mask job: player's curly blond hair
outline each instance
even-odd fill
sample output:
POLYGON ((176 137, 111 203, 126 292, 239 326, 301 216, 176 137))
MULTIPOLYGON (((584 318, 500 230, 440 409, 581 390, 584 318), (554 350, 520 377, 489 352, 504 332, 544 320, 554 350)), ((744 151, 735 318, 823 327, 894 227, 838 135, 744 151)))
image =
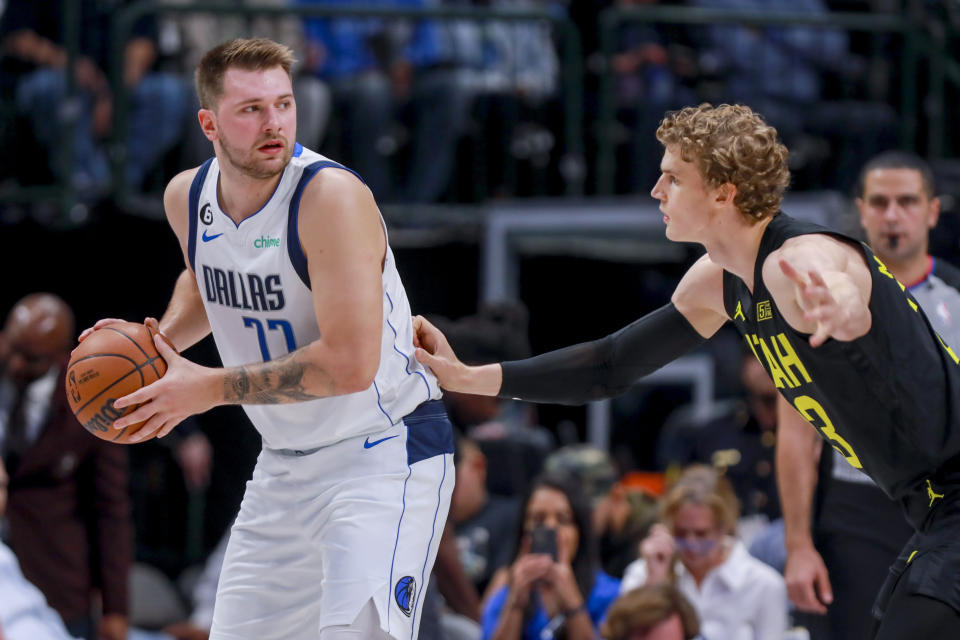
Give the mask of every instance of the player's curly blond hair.
POLYGON ((787 165, 788 150, 777 140, 777 131, 747 106, 722 104, 715 107, 706 102, 696 107, 689 107, 667 114, 657 130, 657 138, 664 146, 678 148, 681 159, 696 164, 707 186, 713 188, 730 182, 738 188, 733 202, 740 212, 750 220, 758 221, 776 214, 780 207, 784 193, 790 182, 790 174, 787 165))
POLYGON ((290 76, 295 59, 291 49, 286 46, 265 38, 238 38, 220 44, 206 52, 199 63, 195 72, 195 86, 201 107, 205 109, 216 109, 223 92, 224 77, 228 69, 233 68, 258 71, 280 66, 290 76))

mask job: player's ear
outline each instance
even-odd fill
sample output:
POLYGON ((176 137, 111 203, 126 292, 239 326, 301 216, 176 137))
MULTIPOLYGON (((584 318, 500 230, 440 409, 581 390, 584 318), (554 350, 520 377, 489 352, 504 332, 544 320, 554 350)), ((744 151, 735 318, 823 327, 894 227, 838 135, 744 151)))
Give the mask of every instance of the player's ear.
POLYGON ((197 116, 201 129, 206 137, 212 142, 217 138, 217 133, 216 120, 213 111, 209 109, 205 109, 201 108, 198 112, 197 116))
POLYGON ((733 206, 735 197, 737 193, 737 187, 732 183, 728 182, 721 185, 717 190, 717 194, 716 198, 717 204, 729 205, 733 206))
POLYGON ((937 196, 930 199, 928 222, 928 228, 933 229, 937 225, 941 208, 941 201, 937 196))

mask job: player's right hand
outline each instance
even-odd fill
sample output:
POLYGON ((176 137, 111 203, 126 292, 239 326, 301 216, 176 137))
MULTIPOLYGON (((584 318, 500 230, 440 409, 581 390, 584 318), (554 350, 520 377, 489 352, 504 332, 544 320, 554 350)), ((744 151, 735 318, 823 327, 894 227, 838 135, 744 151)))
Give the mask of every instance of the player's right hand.
POLYGON ((785 571, 785 578, 789 598, 799 610, 810 613, 827 614, 827 605, 832 603, 833 597, 827 569, 820 554, 812 547, 793 550, 788 553, 785 571))

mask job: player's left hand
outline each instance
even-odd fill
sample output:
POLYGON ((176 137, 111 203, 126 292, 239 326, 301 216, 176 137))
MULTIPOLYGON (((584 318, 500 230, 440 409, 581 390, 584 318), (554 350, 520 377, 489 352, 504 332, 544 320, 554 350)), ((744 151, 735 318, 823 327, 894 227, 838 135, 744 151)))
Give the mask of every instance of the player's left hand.
POLYGON ((102 617, 98 631, 98 640, 126 640, 128 631, 128 622, 126 617, 120 614, 107 614, 102 617))
POLYGON ((422 316, 414 316, 412 320, 414 335, 415 357, 421 363, 430 367, 436 376, 441 387, 448 390, 455 391, 459 390, 456 382, 465 366, 458 358, 444 335, 439 329, 422 316))
POLYGON ((185 418, 206 411, 217 404, 216 375, 212 369, 198 365, 180 356, 161 334, 156 334, 153 339, 159 353, 167 363, 167 370, 163 377, 153 383, 115 401, 113 406, 119 409, 140 405, 135 411, 114 421, 113 428, 120 430, 130 425, 146 421, 130 438, 131 442, 138 442, 155 433, 160 437, 165 436, 185 418))
POLYGON ((853 340, 863 333, 851 327, 849 310, 845 306, 840 304, 819 271, 815 269, 808 270, 806 278, 785 260, 780 258, 779 264, 782 271, 795 285, 795 299, 806 320, 815 325, 809 340, 811 347, 819 347, 829 338, 845 341, 853 340))

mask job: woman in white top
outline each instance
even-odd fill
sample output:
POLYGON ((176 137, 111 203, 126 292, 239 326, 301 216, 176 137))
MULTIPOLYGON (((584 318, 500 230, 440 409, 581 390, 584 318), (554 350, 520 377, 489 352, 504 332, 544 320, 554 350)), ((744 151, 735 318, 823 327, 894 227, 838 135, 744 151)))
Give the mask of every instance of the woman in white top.
POLYGON ((692 466, 684 472, 665 497, 662 506, 661 524, 654 525, 649 536, 641 544, 641 558, 629 565, 622 581, 621 593, 645 584, 674 583, 693 605, 701 619, 701 633, 706 640, 780 640, 787 628, 787 602, 785 582, 780 574, 749 555, 743 545, 732 537, 736 525, 738 506, 728 481, 710 467, 692 466))

